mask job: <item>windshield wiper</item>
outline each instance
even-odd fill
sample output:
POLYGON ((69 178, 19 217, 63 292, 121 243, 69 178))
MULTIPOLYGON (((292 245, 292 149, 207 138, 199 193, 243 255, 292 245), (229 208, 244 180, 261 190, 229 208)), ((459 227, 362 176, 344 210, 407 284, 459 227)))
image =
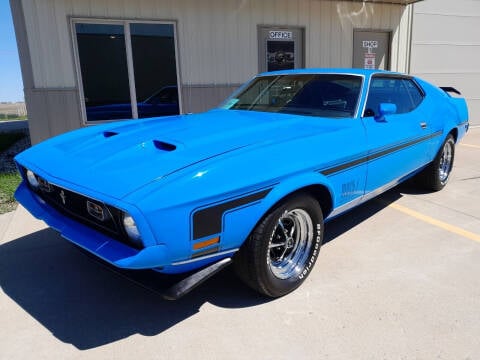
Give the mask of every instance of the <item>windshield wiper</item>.
POLYGON ((312 115, 313 113, 313 111, 311 111, 304 109, 286 108, 287 109, 282 109, 278 112, 283 113, 300 114, 308 115, 312 115))

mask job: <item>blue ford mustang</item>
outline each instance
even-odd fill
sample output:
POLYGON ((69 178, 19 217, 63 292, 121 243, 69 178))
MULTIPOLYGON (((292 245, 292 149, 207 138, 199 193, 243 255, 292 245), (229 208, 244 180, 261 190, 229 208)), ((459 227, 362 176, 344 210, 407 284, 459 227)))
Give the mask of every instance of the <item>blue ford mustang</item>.
POLYGON ((117 267, 129 269, 151 269, 170 274, 197 270, 176 288, 171 297, 178 297, 231 261, 241 279, 258 291, 270 297, 282 296, 298 287, 310 273, 318 256, 323 237, 324 222, 368 200, 413 175, 419 184, 433 191, 442 189, 448 181, 454 158, 455 144, 468 130, 468 115, 465 99, 449 95, 453 88, 440 89, 418 78, 391 72, 351 69, 305 69, 261 74, 240 88, 218 108, 205 113, 112 123, 81 129, 50 139, 23 152, 16 159, 23 180, 16 193, 17 200, 35 216, 43 220, 67 239, 117 267))

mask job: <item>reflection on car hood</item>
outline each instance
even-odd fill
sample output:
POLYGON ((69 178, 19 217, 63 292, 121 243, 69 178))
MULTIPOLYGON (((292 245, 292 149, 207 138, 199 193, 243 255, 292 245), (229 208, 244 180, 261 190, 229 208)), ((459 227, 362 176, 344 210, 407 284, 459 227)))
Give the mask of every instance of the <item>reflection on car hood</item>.
POLYGON ((32 166, 54 177, 118 198, 122 198, 143 185, 197 163, 228 153, 264 143, 278 143, 327 130, 320 127, 319 119, 288 115, 243 111, 213 110, 207 113, 143 120, 138 120, 97 126, 72 132, 49 140, 19 155, 18 161, 27 166, 32 166))

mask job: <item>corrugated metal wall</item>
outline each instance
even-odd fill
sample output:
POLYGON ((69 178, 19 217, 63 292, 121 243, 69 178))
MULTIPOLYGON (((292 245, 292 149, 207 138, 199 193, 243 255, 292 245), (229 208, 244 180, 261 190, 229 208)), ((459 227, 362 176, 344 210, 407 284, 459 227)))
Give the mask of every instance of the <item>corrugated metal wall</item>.
POLYGON ((305 28, 305 67, 351 67, 353 50, 353 28, 391 30, 392 34, 391 66, 393 70, 406 71, 408 66, 409 46, 409 17, 405 6, 341 1, 293 0, 142 0, 135 1, 109 0, 82 1, 78 0, 22 0, 33 74, 35 92, 68 89, 63 104, 71 104, 72 109, 62 108, 62 115, 52 110, 46 111, 44 99, 36 101, 39 96, 30 97, 26 88, 26 100, 32 102, 29 111, 32 121, 40 123, 31 127, 36 130, 32 137, 34 141, 71 129, 73 124, 81 125, 80 114, 69 117, 68 111, 78 111, 79 100, 72 98, 71 89, 78 89, 72 44, 70 18, 98 18, 140 20, 173 20, 177 22, 177 38, 179 51, 180 81, 183 87, 183 112, 203 110, 215 105, 226 93, 258 72, 258 50, 257 25, 297 26, 305 28), (63 121, 65 125, 51 124, 63 121))
POLYGON ((480 74, 480 0, 427 0, 414 5, 414 14, 412 40, 411 72, 434 83, 439 86, 454 86, 466 97, 469 107, 471 124, 480 125, 480 74))

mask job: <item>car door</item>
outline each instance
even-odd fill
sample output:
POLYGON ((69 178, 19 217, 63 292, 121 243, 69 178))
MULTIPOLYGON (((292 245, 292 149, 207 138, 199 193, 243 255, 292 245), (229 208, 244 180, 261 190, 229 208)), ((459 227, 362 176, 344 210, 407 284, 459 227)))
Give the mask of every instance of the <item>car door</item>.
POLYGON ((367 168, 366 194, 380 190, 400 180, 408 174, 426 164, 428 160, 427 153, 430 145, 431 131, 426 122, 420 105, 423 100, 424 94, 411 77, 395 76, 380 74, 372 76, 369 87, 363 118, 367 136, 368 159, 367 168), (383 108, 397 108, 393 114, 380 114, 380 104, 395 104, 395 107, 388 105, 383 108))

